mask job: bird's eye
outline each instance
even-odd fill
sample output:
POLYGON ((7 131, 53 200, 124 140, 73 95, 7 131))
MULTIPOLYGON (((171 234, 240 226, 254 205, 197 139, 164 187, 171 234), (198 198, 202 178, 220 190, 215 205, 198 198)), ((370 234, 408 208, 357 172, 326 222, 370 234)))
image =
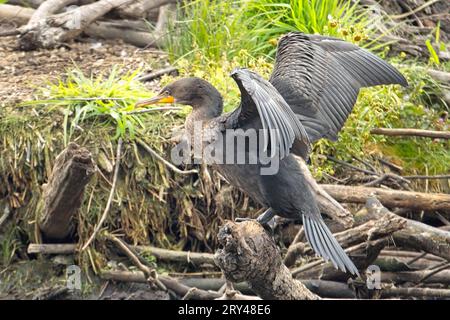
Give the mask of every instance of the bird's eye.
POLYGON ((170 96, 170 94, 169 90, 165 90, 164 93, 164 95, 169 96, 170 96))

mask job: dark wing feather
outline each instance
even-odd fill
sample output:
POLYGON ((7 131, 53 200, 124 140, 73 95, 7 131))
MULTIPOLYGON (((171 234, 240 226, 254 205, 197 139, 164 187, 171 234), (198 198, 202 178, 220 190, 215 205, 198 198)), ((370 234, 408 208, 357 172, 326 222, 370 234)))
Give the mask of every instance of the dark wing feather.
MULTIPOLYGON (((276 62, 270 81, 283 97, 303 124, 312 142, 324 137, 334 139, 346 121, 356 101, 360 88, 384 84, 396 84, 407 85, 406 79, 393 67, 375 55, 353 44, 334 38, 315 35, 307 35, 300 33, 289 33, 280 39, 278 46, 276 62)), ((293 152, 297 152, 294 147, 293 152)))
POLYGON ((255 125, 255 123, 260 123, 264 132, 264 150, 267 150, 269 143, 272 154, 274 150, 278 149, 280 158, 283 158, 289 154, 294 141, 300 144, 301 154, 305 158, 309 151, 310 143, 305 129, 295 114, 277 90, 267 81, 257 74, 247 69, 236 69, 230 74, 238 85, 241 93, 241 103, 239 107, 230 117, 232 123, 228 125, 237 128, 249 127, 249 123, 253 129, 260 129, 259 125, 255 125))

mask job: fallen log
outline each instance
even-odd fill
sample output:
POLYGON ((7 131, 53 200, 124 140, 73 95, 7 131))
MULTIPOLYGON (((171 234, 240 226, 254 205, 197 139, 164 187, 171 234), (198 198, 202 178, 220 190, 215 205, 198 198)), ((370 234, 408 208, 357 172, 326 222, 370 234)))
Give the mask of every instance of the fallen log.
POLYGON ((34 11, 33 9, 24 7, 7 4, 1 4, 0 7, 0 20, 6 21, 10 23, 15 23, 20 25, 25 24, 28 22, 34 11))
POLYGON ((141 18, 147 18, 148 12, 152 10, 168 4, 173 4, 177 3, 177 0, 138 0, 133 3, 127 6, 121 7, 115 10, 119 15, 120 17, 127 18, 134 18, 132 19, 141 18))
MULTIPOLYGON (((328 298, 341 298, 348 299, 355 298, 354 292, 349 288, 347 284, 340 282, 321 280, 315 280, 303 279, 305 280, 300 280, 309 290, 321 297, 328 298)), ((184 277, 176 279, 180 284, 190 287, 195 287, 202 290, 209 291, 217 291, 225 285, 225 280, 222 278, 189 278, 184 277)), ((124 282, 129 282, 146 283, 147 279, 142 271, 103 271, 101 275, 103 279, 124 282)), ((250 295, 254 294, 246 282, 234 283, 234 288, 240 292, 250 295)))
POLYGON ((83 195, 85 187, 90 180, 95 171, 95 166, 90 153, 87 149, 80 147, 74 143, 70 143, 66 149, 57 156, 52 172, 49 178, 48 183, 43 185, 43 196, 44 206, 42 215, 39 222, 39 227, 42 233, 47 239, 58 240, 64 239, 71 233, 72 227, 72 218, 78 211, 83 199, 83 195))
POLYGON ((376 197, 384 206, 391 207, 403 207, 418 210, 450 210, 450 194, 429 193, 425 193, 387 189, 369 187, 355 186, 346 186, 338 185, 322 184, 321 187, 334 198, 339 202, 348 203, 365 203, 368 197, 371 196, 376 197))
MULTIPOLYGON (((132 21, 115 20, 107 21, 95 21, 88 25, 83 31, 86 34, 92 37, 104 39, 119 39, 127 43, 140 47, 157 46, 162 44, 162 36, 164 33, 167 26, 167 18, 164 18, 164 23, 160 24, 158 32, 148 32, 148 29, 137 28, 136 23, 132 21)), ((0 20, 3 19, 10 21, 10 16, 18 16, 13 22, 20 25, 27 24, 35 11, 37 11, 29 8, 23 8, 18 6, 4 5, 0 5, 0 20)), ((23 29, 19 28, 4 33, 0 31, 0 36, 14 35, 23 33, 23 29)))
MULTIPOLYGON (((100 277, 105 280, 109 280, 125 282, 130 282, 147 283, 148 280, 143 271, 136 271, 132 272, 128 271, 120 271, 106 270, 100 272, 100 277)), ((190 287, 180 282, 176 279, 170 277, 164 276, 159 276, 158 278, 166 287, 177 295, 183 297, 192 291, 193 287, 190 287)), ((199 289, 195 288, 196 289, 195 294, 191 294, 188 299, 195 300, 207 300, 216 299, 222 296, 217 292, 212 292, 199 289)))
MULTIPOLYGON (((406 220, 394 214, 389 213, 384 215, 377 219, 367 221, 365 223, 350 229, 334 234, 335 238, 344 249, 362 242, 367 242, 389 236, 394 232, 402 229, 406 224, 406 220)), ((300 255, 315 254, 309 244, 306 248, 304 244, 300 243, 304 246, 294 252, 290 252, 289 261, 288 259, 289 265, 293 265, 297 257, 300 255)), ((372 261, 360 261, 355 265, 362 271, 372 261)))
POLYGON ((158 46, 161 42, 160 36, 150 32, 144 31, 134 30, 127 26, 126 22, 108 21, 96 21, 89 25, 83 32, 93 38, 110 39, 119 39, 125 42, 133 45, 139 47, 146 47, 152 45, 158 46))
MULTIPOLYGON (((450 232, 439 229, 414 220, 406 219, 406 227, 392 234, 395 245, 408 248, 412 248, 418 251, 423 251, 443 258, 450 261, 450 232)), ((369 219, 374 218, 379 218, 388 212, 389 212, 376 198, 369 198, 365 207, 356 214, 360 216, 365 216, 369 219)))
MULTIPOLYGON (((392 250, 384 249, 380 254, 380 256, 387 257, 399 257, 415 259, 422 255, 420 252, 401 250, 403 251, 397 250, 392 250)), ((439 262, 445 261, 441 258, 433 255, 428 254, 422 258, 427 260, 439 262)))
POLYGON ((77 245, 75 244, 37 244, 33 243, 28 245, 27 252, 29 254, 42 254, 55 255, 74 254, 76 250, 77 245))
POLYGON ((296 300, 301 299, 315 300, 320 298, 305 287, 301 282, 294 279, 286 266, 282 263, 282 259, 277 246, 264 228, 260 224, 255 221, 245 221, 240 223, 228 222, 220 228, 218 235, 218 241, 224 247, 216 251, 215 258, 216 263, 221 269, 224 274, 226 279, 232 282, 239 282, 246 281, 251 289, 261 298, 266 299, 296 300))
POLYGON ((132 3, 135 0, 102 0, 76 8, 67 12, 51 15, 63 6, 71 3, 75 0, 47 0, 34 12, 28 24, 20 29, 19 47, 23 50, 33 50, 37 48, 52 48, 74 38, 80 34, 93 22, 105 14, 113 9, 126 4, 132 3))
MULTIPOLYGON (((154 256, 159 261, 178 263, 182 263, 198 265, 205 264, 210 264, 214 265, 214 255, 210 253, 206 253, 183 251, 178 251, 159 248, 151 246, 129 246, 138 253, 148 253, 154 256)), ((77 252, 77 244, 35 244, 33 243, 28 246, 27 252, 30 254, 41 254, 56 255, 73 254, 77 252)))
POLYGON ((450 298, 450 289, 445 289, 423 288, 390 288, 386 289, 381 289, 381 298, 405 297, 406 298, 450 298))
POLYGON ((411 271, 389 272, 381 272, 381 282, 392 282, 396 284, 401 284, 406 282, 417 283, 437 283, 445 285, 450 285, 450 270, 444 270, 431 276, 427 278, 425 277, 432 271, 428 270, 422 270, 418 271, 411 271))
POLYGON ((424 137, 433 138, 450 139, 450 131, 434 131, 430 130, 410 129, 401 129, 379 128, 375 128, 370 131, 371 134, 390 136, 407 136, 424 137))
POLYGON ((427 71, 430 76, 436 80, 449 84, 450 84, 450 72, 446 72, 437 70, 428 69, 427 71))

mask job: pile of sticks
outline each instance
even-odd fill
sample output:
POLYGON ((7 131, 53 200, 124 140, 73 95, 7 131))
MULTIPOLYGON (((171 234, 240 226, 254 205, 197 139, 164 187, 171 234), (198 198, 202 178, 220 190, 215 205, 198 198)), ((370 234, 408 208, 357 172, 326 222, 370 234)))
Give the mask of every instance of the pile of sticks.
MULTIPOLYGON (((265 229, 256 221, 228 222, 218 230, 219 248, 215 254, 208 253, 175 251, 146 246, 131 246, 112 233, 93 234, 87 244, 64 243, 73 231, 69 222, 77 212, 83 197, 84 188, 97 168, 88 150, 72 143, 56 159, 54 169, 48 183, 44 187, 42 216, 39 223, 39 229, 44 243, 29 244, 28 254, 53 255, 75 254, 84 250, 96 238, 102 237, 114 245, 116 252, 125 257, 140 271, 117 269, 101 271, 100 276, 107 281, 142 282, 147 283, 155 289, 167 291, 174 297, 184 299, 300 299, 343 298, 450 298, 450 221, 450 194, 427 193, 362 186, 324 185, 317 184, 310 174, 305 163, 299 160, 306 178, 317 195, 322 211, 334 221, 330 226, 337 240, 355 263, 361 274, 358 279, 335 269, 332 265, 315 256, 300 227, 292 242, 285 248, 274 238, 274 231, 265 229), (152 254, 159 262, 170 263, 178 267, 194 269, 194 273, 182 272, 160 276, 151 264, 140 256, 143 252, 152 254), (436 216, 442 226, 433 226, 406 217, 406 212, 425 211, 436 216), (358 210, 351 212, 343 207, 341 203, 365 204, 358 210)), ((119 143, 117 153, 111 193, 113 193, 121 156, 121 143, 119 143)), ((99 230, 108 212, 108 206, 94 230, 99 230)), ((399 184, 408 178, 393 175, 392 179, 399 184)))
POLYGON ((120 39, 125 42, 141 47, 154 46, 160 45, 163 37, 167 32, 168 23, 174 16, 177 0, 44 0, 12 0, 5 4, 0 4, 0 23, 1 27, 0 36, 18 35, 19 48, 23 50, 31 50, 39 48, 52 48, 67 44, 71 40, 83 34, 94 38, 111 39, 120 39))

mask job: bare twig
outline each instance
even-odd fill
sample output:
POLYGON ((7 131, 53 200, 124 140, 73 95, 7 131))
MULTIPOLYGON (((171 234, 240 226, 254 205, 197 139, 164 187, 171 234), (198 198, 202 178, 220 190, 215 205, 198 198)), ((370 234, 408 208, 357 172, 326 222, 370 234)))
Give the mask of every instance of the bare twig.
POLYGON ((179 169, 171 163, 166 160, 162 157, 155 151, 142 140, 138 138, 137 141, 143 148, 155 158, 160 161, 173 171, 179 174, 185 175, 190 174, 198 173, 198 170, 194 169, 184 171, 179 169))
POLYGON ((417 179, 450 179, 450 175, 415 175, 412 175, 408 176, 403 176, 403 178, 408 179, 412 179, 410 180, 417 179))
POLYGON ((138 81, 150 81, 160 77, 164 75, 173 73, 177 71, 177 68, 172 66, 170 67, 164 68, 150 73, 137 78, 138 81))
POLYGON ((117 147, 116 158, 115 168, 114 173, 112 186, 110 192, 106 206, 104 211, 99 221, 96 226, 95 225, 94 231, 91 236, 82 248, 81 251, 85 250, 95 238, 97 234, 101 228, 106 218, 110 208, 115 191, 116 186, 117 182, 120 165, 121 156, 122 148, 122 138, 119 138, 117 147))
POLYGON ((137 267, 146 275, 147 281, 151 284, 155 284, 162 290, 166 291, 167 289, 165 285, 160 281, 156 270, 150 268, 143 264, 140 260, 128 247, 122 240, 113 235, 109 234, 107 237, 116 244, 119 249, 131 260, 133 264, 137 267))
POLYGON ((450 139, 450 131, 434 131, 430 130, 410 129, 400 129, 380 128, 376 128, 371 130, 372 135, 373 134, 391 136, 407 136, 426 137, 433 138, 450 139))
POLYGON ((396 15, 391 15, 390 18, 395 19, 402 19, 414 14, 420 11, 437 2, 441 0, 431 0, 414 9, 408 12, 402 14, 396 15))
POLYGON ((11 211, 7 205, 4 209, 4 213, 3 214, 0 218, 0 229, 10 216, 11 215, 11 211))
POLYGON ((388 298, 401 296, 406 297, 419 297, 442 298, 450 298, 450 290, 448 289, 421 288, 391 288, 387 289, 383 289, 381 292, 381 298, 388 298))
POLYGON ((177 110, 181 110, 184 108, 180 107, 153 107, 155 108, 145 109, 136 110, 132 111, 126 113, 129 114, 136 114, 147 113, 155 111, 164 111, 177 110))

